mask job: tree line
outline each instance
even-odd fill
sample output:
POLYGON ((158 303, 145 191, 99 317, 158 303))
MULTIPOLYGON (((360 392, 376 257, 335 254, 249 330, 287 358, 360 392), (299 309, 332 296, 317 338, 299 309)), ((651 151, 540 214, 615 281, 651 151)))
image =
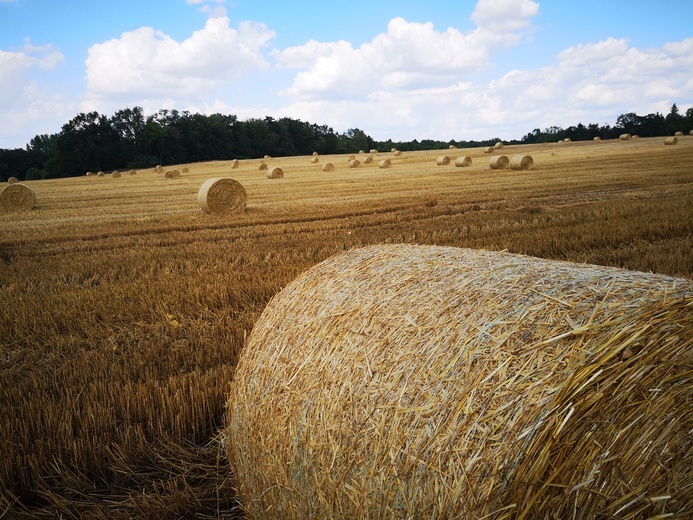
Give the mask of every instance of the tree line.
MULTIPOLYGON (((240 122, 236 116, 219 114, 205 115, 174 110, 162 110, 145 117, 142 107, 121 109, 109 117, 97 112, 81 113, 62 126, 60 133, 37 135, 22 149, 0 149, 0 182, 12 177, 24 180, 59 178, 83 175, 88 172, 146 168, 163 165, 272 156, 353 153, 363 150, 396 148, 403 151, 443 149, 453 145, 460 147, 489 146, 501 139, 495 138, 479 141, 433 140, 391 141, 376 141, 360 129, 350 129, 343 133, 337 133, 330 127, 288 118, 253 118, 240 122)), ((631 113, 619 116, 614 126, 593 124, 572 126, 567 128, 551 127, 544 130, 535 129, 521 139, 505 142, 511 144, 553 142, 567 138, 576 141, 598 138, 607 139, 616 138, 622 133, 631 133, 642 137, 668 135, 693 128, 693 107, 681 115, 675 103, 666 117, 658 113, 641 116, 631 113)))

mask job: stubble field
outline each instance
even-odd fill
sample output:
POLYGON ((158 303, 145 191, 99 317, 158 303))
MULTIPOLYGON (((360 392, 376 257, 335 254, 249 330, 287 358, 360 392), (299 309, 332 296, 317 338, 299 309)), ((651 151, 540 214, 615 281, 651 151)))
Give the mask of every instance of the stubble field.
POLYGON ((241 515, 233 493, 234 480, 223 452, 224 403, 236 362, 247 335, 270 298, 301 272, 339 251, 368 244, 401 242, 503 250, 536 256, 693 278, 693 137, 685 136, 674 146, 663 146, 663 137, 617 141, 508 146, 494 153, 532 155, 535 165, 530 171, 491 170, 481 148, 393 154, 382 150, 372 163, 349 168, 346 155, 321 157, 316 165, 308 157, 270 158, 265 161, 284 170, 283 179, 269 179, 257 167, 260 159, 243 160, 236 170, 227 161, 185 165, 191 171, 174 180, 147 169, 117 178, 107 175, 25 183, 37 194, 35 210, 0 215, 0 518, 77 518, 232 517, 241 515), (244 214, 217 216, 202 213, 195 197, 201 184, 210 177, 231 176, 246 188, 249 203, 244 214), (455 157, 471 155, 471 167, 454 167, 455 157), (378 169, 378 159, 391 158, 392 168, 378 169), (451 157, 450 166, 435 166, 440 155, 451 157), (321 165, 328 161, 335 165, 334 172, 322 172, 321 165))

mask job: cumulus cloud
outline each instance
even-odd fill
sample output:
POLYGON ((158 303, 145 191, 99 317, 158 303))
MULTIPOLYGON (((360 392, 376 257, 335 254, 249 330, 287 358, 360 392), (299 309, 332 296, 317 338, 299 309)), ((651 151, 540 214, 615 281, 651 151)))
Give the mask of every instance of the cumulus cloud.
POLYGON ((186 40, 178 42, 162 32, 146 26, 123 34, 120 38, 93 45, 89 50, 86 62, 86 74, 89 98, 104 98, 121 96, 160 97, 167 95, 202 95, 209 92, 222 83, 241 79, 251 72, 269 66, 261 51, 276 34, 261 23, 240 22, 237 29, 230 28, 228 17, 208 19, 204 28, 195 32, 186 40))
POLYGON ((16 102, 22 95, 23 90, 28 83, 28 75, 33 68, 46 71, 55 69, 65 57, 51 45, 35 46, 27 39, 19 51, 6 51, 0 50, 0 106, 5 106, 16 102))
POLYGON ((479 0, 471 16, 472 20, 476 23, 479 28, 485 29, 496 32, 505 32, 516 31, 528 27, 532 18, 538 14, 539 10, 539 4, 531 0, 479 0))
POLYGON ((191 5, 200 5, 198 11, 208 15, 213 18, 225 17, 227 13, 224 5, 226 2, 226 0, 186 0, 187 3, 191 5))

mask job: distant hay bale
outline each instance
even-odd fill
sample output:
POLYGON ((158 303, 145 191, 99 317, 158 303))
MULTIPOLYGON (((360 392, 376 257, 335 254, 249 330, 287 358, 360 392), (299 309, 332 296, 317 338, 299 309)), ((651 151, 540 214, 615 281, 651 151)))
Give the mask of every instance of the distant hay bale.
POLYGON ((273 167, 267 170, 267 178, 272 179, 279 179, 284 177, 284 171, 279 167, 273 167))
POLYGON ((316 164, 314 163, 319 163, 319 158, 317 157, 312 157, 311 161, 309 162, 316 164))
POLYGON ((129 175, 136 175, 137 173, 137 171, 133 169, 132 169, 130 170, 129 171, 129 175))
POLYGON ((684 135, 683 131, 676 131, 674 135, 674 136, 678 137, 682 137, 684 135))
POLYGON ((626 133, 619 135, 619 139, 624 141, 626 140, 630 140, 631 138, 631 134, 627 133, 626 133))
POLYGON ((678 138, 676 137, 666 137, 664 143, 666 145, 676 145, 678 141, 678 138))
POLYGON ((247 193, 243 186, 236 180, 229 178, 212 178, 205 181, 201 186, 198 192, 198 202, 201 208, 205 213, 214 214, 219 214, 243 212, 245 210, 247 201, 247 193))
POLYGON ((493 146, 489 146, 484 149, 484 153, 491 153, 495 151, 495 148, 493 146))
POLYGON ((498 155, 490 158, 489 165, 491 169, 506 169, 509 165, 509 160, 507 156, 502 155, 498 155))
POLYGON ((181 173, 179 169, 175 169, 173 170, 174 174, 174 177, 179 178, 181 175, 181 173))
POLYGON ((366 152, 363 150, 359 150, 359 154, 363 154, 366 152))
POLYGON ((692 136, 693 136, 693 130, 690 130, 689 135, 692 136))
POLYGON ((597 136, 593 138, 593 141, 601 141, 601 137, 599 136, 597 136))
POLYGON ((448 148, 452 150, 453 149, 457 149, 457 146, 453 144, 450 144, 448 148))
POLYGON ((398 150, 397 149, 394 153, 394 156, 398 156, 397 157, 402 155, 402 151, 398 150))
POLYGON ((495 149, 500 149, 504 147, 503 143, 499 141, 500 142, 496 142, 494 146, 495 149))
POLYGON ((328 162, 324 164, 323 163, 322 170, 325 172, 332 171, 334 170, 334 166, 333 163, 328 162))
POLYGON ((188 167, 184 167, 181 169, 181 173, 186 174, 184 173, 189 173, 189 169, 188 167))
POLYGON ((511 170, 526 170, 532 168, 533 164, 533 160, 532 156, 519 154, 511 157, 509 162, 509 166, 511 170))
POLYGON ((357 158, 353 155, 350 155, 348 158, 347 162, 350 162, 356 159, 357 158))
POLYGON ((12 176, 10 177, 9 177, 7 181, 9 185, 10 184, 15 184, 19 182, 17 177, 12 176))
POLYGON ((390 168, 392 164, 390 159, 384 159, 379 161, 379 168, 383 169, 390 168))
POLYGON ((371 149, 369 153, 374 154, 378 154, 378 150, 376 149, 371 149))
POLYGON ((258 170, 267 170, 268 168, 267 164, 263 162, 260 162, 258 166, 258 170))
POLYGON ((364 164, 369 164, 373 163, 373 157, 371 156, 366 156, 364 159, 364 164))
POLYGON ((167 170, 164 175, 166 179, 172 179, 176 177, 175 172, 172 170, 167 170))
POLYGON ((272 157, 269 155, 264 155, 264 159, 268 159, 272 157))
POLYGON ((632 139, 638 139, 639 137, 639 135, 632 135, 632 139))
POLYGON ((693 280, 481 250, 400 244, 371 246, 340 253, 306 271, 274 296, 254 325, 229 386, 224 433, 227 454, 240 498, 250 518, 498 518, 515 519, 672 518, 693 510, 691 455, 693 371, 693 280))
POLYGON ((36 197, 33 190, 24 184, 18 182, 7 184, 0 192, 0 209, 4 212, 15 212, 28 211, 34 208, 36 201, 36 197))
POLYGON ((94 174, 93 172, 89 171, 87 173, 86 171, 86 176, 93 176, 94 174))
POLYGON ((445 165, 449 165, 450 163, 450 157, 448 156, 440 156, 436 159, 436 163, 438 166, 445 165))
POLYGON ((360 161, 356 159, 349 161, 349 167, 352 168, 356 168, 360 166, 360 161))
POLYGON ((455 162, 455 166, 458 167, 467 167, 471 166, 472 162, 472 160, 470 156, 464 156, 456 158, 455 162))
POLYGON ((318 152, 313 152, 312 156, 313 155, 314 156, 318 156, 318 152))
POLYGON ((113 177, 111 178, 120 178, 121 176, 121 172, 119 171, 113 171, 111 176, 113 177))
POLYGON ((567 137, 562 140, 565 142, 572 142, 572 139, 568 137, 567 137))
POLYGON ((97 174, 98 177, 104 177, 105 175, 106 174, 102 171, 99 171, 97 174))
POLYGON ((397 151, 397 149, 395 148, 391 148, 391 152, 393 153, 397 151))
POLYGON ((161 165, 157 165, 155 168, 155 172, 158 173, 164 173, 164 169, 161 165))
POLYGON ((238 168, 240 163, 238 159, 234 159, 231 163, 231 168, 234 169, 238 168))

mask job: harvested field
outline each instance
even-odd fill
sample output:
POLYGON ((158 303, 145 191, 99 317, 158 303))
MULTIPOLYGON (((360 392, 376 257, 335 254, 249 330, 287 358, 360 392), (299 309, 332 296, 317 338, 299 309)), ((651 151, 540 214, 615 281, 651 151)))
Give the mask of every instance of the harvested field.
MULTIPOLYGON (((508 169, 490 170, 484 148, 461 148, 455 154, 472 158, 470 167, 443 169, 434 164, 441 151, 407 152, 392 160, 391 168, 349 168, 347 155, 320 155, 321 162, 334 164, 334 175, 311 166, 309 156, 280 158, 291 175, 280 182, 268 182, 255 160, 187 164, 191 172, 171 182, 147 169, 120 182, 102 182, 89 177, 24 182, 37 196, 33 210, 0 214, 0 445, 0 514, 12 519, 67 518, 241 517, 222 435, 226 398, 242 345, 271 298, 304 271, 340 251, 373 244, 410 243, 483 249, 693 278, 693 139, 681 138, 676 146, 662 146, 662 137, 564 144, 504 145, 504 155, 532 155, 534 167, 521 173, 508 169), (247 192, 246 212, 218 215, 201 212, 197 195, 204 180, 232 175, 247 192)), ((660 514, 672 513, 662 498, 660 514)))

